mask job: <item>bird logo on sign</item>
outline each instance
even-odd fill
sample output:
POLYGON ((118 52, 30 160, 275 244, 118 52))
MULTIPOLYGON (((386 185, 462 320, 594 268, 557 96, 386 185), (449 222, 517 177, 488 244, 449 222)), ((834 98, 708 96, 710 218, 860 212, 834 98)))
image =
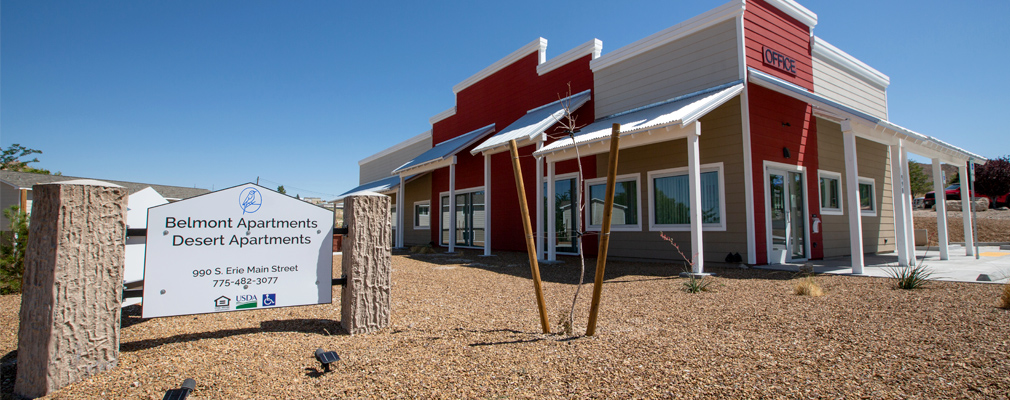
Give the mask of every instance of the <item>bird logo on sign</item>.
POLYGON ((254 213, 259 210, 262 204, 262 194, 255 188, 250 187, 243 190, 240 194, 240 206, 243 210, 243 214, 254 213))

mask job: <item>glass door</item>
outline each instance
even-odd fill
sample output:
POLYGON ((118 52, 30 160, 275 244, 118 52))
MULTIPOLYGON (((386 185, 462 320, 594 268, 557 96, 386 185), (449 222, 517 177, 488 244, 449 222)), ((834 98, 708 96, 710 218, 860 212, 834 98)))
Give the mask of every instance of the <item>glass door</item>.
MULTIPOLYGON (((485 228, 484 216, 485 212, 485 201, 484 190, 459 194, 455 195, 456 208, 456 221, 455 232, 456 246, 479 247, 484 246, 485 228)), ((448 227, 450 223, 449 204, 449 196, 442 196, 442 207, 442 244, 449 244, 449 232, 448 227)))
POLYGON ((769 203, 767 208, 770 218, 770 235, 768 239, 771 245, 768 260, 770 264, 798 261, 807 259, 806 247, 807 243, 806 230, 806 218, 804 208, 804 196, 803 173, 795 171, 768 170, 769 192, 769 203))
MULTIPOLYGON (((555 179, 555 218, 554 222, 556 251, 563 253, 578 253, 578 238, 577 231, 578 227, 579 211, 575 200, 577 195, 575 191, 577 187, 574 179, 555 179)), ((549 213, 544 212, 545 231, 550 224, 549 213)), ((544 210, 550 205, 545 196, 544 210)), ((547 193, 547 183, 544 183, 544 193, 547 193)), ((544 250, 548 249, 545 244, 544 250)))

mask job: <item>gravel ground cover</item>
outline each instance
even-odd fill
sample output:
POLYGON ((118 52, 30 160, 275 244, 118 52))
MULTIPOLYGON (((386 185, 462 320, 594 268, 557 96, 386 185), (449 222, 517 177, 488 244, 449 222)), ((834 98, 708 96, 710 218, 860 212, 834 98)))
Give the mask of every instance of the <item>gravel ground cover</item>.
MULTIPOLYGON (((987 243, 1010 243, 1010 208, 999 208, 976 213, 976 221, 977 237, 980 242, 987 243)), ((931 210, 915 210, 913 214, 913 223, 916 229, 927 229, 931 242, 935 244, 937 239, 937 229, 936 212, 931 210)), ((964 242, 964 227, 961 211, 949 211, 947 214, 948 236, 950 242, 964 242)))
MULTIPOLYGON (((541 334, 525 253, 508 253, 486 258, 470 252, 455 255, 394 255, 391 326, 375 334, 348 336, 339 329, 339 287, 331 305, 141 320, 137 307, 127 308, 123 318, 120 367, 50 394, 51 399, 158 399, 188 376, 197 379, 197 388, 190 399, 307 398, 450 398, 497 399, 528 398, 1007 398, 1010 391, 1010 311, 994 307, 1001 286, 933 281, 924 290, 892 290, 890 279, 837 276, 816 277, 826 294, 818 298, 792 295, 795 280, 789 272, 713 268, 712 292, 684 293, 680 265, 609 262, 597 335, 593 337, 541 334), (317 347, 338 351, 342 359, 324 374, 311 356, 317 347)), ((559 317, 569 309, 578 274, 578 259, 572 258, 559 265, 541 266, 552 329, 560 332, 559 317)), ((16 355, 18 296, 1 296, 0 301, 0 346, 3 398, 11 398, 16 355)), ((585 332, 592 284, 585 285, 576 309, 576 333, 585 332)), ((589 259, 588 280, 596 260, 589 259)))

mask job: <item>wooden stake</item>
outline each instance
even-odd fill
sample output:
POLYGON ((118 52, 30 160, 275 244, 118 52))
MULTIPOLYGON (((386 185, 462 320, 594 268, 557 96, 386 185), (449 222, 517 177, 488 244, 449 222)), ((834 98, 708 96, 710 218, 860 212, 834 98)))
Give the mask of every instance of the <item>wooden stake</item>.
POLYGON ((612 212, 613 207, 618 156, 620 124, 614 123, 612 129, 604 209, 602 226, 599 247, 593 294, 586 336, 594 336, 600 302, 610 235, 612 212))
POLYGON ((524 229, 534 285, 540 316, 543 334, 550 333, 550 329, 539 271, 538 260, 536 253, 536 248, 529 216, 529 212, 525 197, 525 193, 517 147, 515 140, 509 142, 519 201, 524 229))

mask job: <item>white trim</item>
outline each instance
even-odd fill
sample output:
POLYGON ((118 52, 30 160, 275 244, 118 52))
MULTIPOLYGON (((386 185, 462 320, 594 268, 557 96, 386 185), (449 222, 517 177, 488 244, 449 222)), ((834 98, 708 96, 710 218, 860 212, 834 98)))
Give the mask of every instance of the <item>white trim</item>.
MULTIPOLYGON (((642 192, 641 185, 641 173, 630 174, 620 175, 616 177, 615 184, 621 182, 634 181, 636 185, 636 205, 637 216, 636 218, 637 224, 611 224, 611 231, 642 231, 642 205, 641 196, 642 192)), ((585 180, 585 186, 582 190, 590 200, 589 205, 584 209, 583 216, 587 231, 601 231, 602 225, 596 225, 592 224, 592 218, 591 187, 602 184, 606 185, 607 177, 602 177, 585 180)))
POLYGON ((743 89, 740 94, 742 129, 742 141, 744 169, 745 211, 747 245, 747 264, 753 265, 757 263, 756 248, 756 208, 754 196, 753 162, 749 106, 749 85, 747 81, 746 52, 745 32, 743 14, 737 16, 737 36, 739 76, 744 82, 743 89))
POLYGON ((484 256, 491 256, 491 214, 492 210, 490 206, 491 200, 491 156, 486 154, 484 156, 484 193, 485 197, 484 206, 484 256))
MULTIPOLYGON (((859 176, 858 179, 858 183, 860 186, 864 184, 869 184, 871 187, 872 195, 870 198, 871 206, 872 210, 863 210, 861 204, 859 204, 860 216, 870 216, 874 217, 878 215, 879 206, 876 200, 876 190, 875 179, 866 177, 859 176)), ((860 200, 862 200, 862 196, 860 193, 860 200)), ((858 186, 856 190, 859 190, 858 186)))
POLYGON ((547 61, 542 63, 537 66, 538 75, 543 75, 546 73, 554 70, 586 55, 592 54, 591 61, 600 57, 603 44, 601 40, 595 38, 591 40, 547 61))
POLYGON ((414 206, 412 216, 412 221, 413 229, 418 230, 430 230, 431 224, 431 207, 430 200, 425 200, 421 201, 417 201, 413 203, 414 206), (428 214, 429 220, 428 225, 417 225, 417 206, 428 206, 428 214))
POLYGON ((818 169, 818 180, 817 184, 818 198, 818 204, 820 204, 820 211, 821 215, 844 215, 844 206, 842 186, 842 174, 837 172, 818 169), (837 183, 838 204, 839 208, 827 208, 823 206, 823 194, 821 190, 820 178, 836 179, 837 183))
MULTIPOLYGON (((647 172, 648 200, 649 217, 648 226, 648 231, 691 231, 690 224, 657 224, 654 222, 656 217, 654 209, 654 179, 659 178, 673 176, 687 176, 689 171, 689 166, 685 166, 647 172)), ((722 162, 704 164, 700 165, 700 173, 717 172, 719 188, 719 205, 720 223, 710 223, 703 224, 703 231, 726 231, 726 210, 725 201, 726 194, 725 189, 724 166, 722 162)))
POLYGON ((538 65, 545 63, 546 55, 547 39, 540 37, 527 44, 515 51, 459 83, 453 86, 453 93, 457 93, 478 82, 492 75, 498 71, 527 56, 531 52, 538 51, 538 65))
POLYGON ((429 118, 430 125, 432 125, 451 116, 455 115, 456 111, 456 106, 453 106, 448 109, 435 115, 435 116, 429 118))
POLYGON ((771 200, 769 174, 770 170, 790 172, 797 172, 803 175, 801 180, 803 187, 803 206, 804 214, 805 250, 806 258, 800 259, 796 259, 788 258, 792 255, 787 254, 785 262, 802 262, 810 259, 812 255, 812 242, 809 219, 811 218, 808 195, 809 191, 807 179, 807 169, 805 166, 788 164, 765 160, 762 168, 764 187, 763 191, 765 204, 764 212, 765 218, 766 258, 766 264, 771 264, 772 245, 771 200))
POLYGON ((743 13, 745 4, 744 0, 733 0, 723 5, 637 41, 591 61, 589 66, 593 72, 603 69, 679 39, 735 17, 743 13))
POLYGON ((863 80, 885 89, 889 86, 890 80, 888 76, 873 68, 845 52, 830 44, 819 37, 814 36, 811 47, 812 55, 830 61, 846 70, 846 71, 863 80))
POLYGON ((810 10, 792 0, 766 0, 771 6, 775 7, 790 16, 796 19, 800 22, 806 25, 811 29, 815 27, 817 23, 817 15, 810 10))
POLYGON ((418 143, 424 140, 429 140, 429 148, 430 146, 430 140, 432 135, 431 130, 427 131, 387 148, 379 152, 360 160, 358 163, 360 167, 369 162, 374 161, 380 158, 418 143))

